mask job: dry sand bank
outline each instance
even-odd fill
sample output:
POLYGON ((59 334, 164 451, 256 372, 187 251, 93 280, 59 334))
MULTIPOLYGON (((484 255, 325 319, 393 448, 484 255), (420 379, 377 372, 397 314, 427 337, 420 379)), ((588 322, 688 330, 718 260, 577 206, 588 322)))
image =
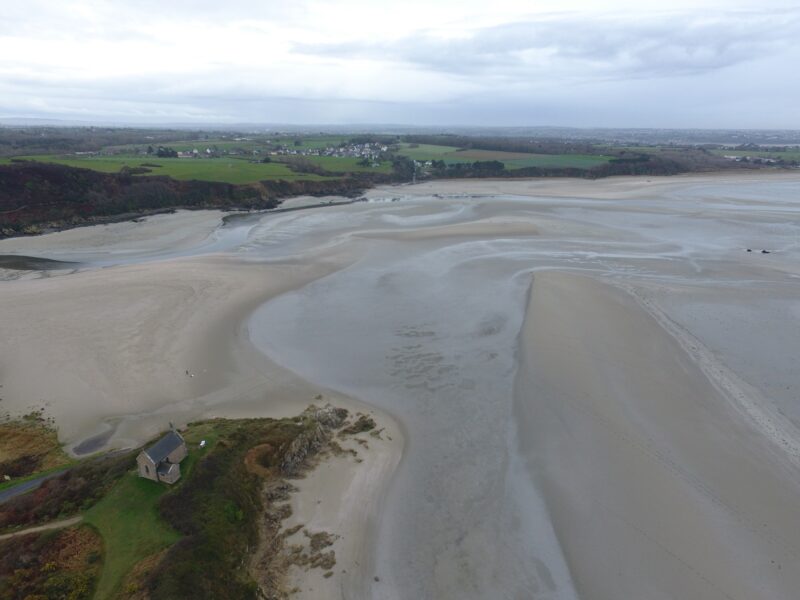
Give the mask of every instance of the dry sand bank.
POLYGON ((379 186, 366 192, 365 197, 373 200, 388 197, 423 196, 437 195, 446 196, 500 196, 511 195, 520 196, 573 197, 607 199, 621 199, 661 193, 677 186, 707 184, 735 184, 768 181, 797 181, 800 176, 800 171, 767 171, 760 170, 665 176, 625 176, 611 177, 594 180, 575 178, 553 178, 461 179, 428 181, 412 185, 379 186))
POLYGON ((213 210, 203 210, 195 211, 179 210, 174 213, 151 216, 123 222, 81 227, 37 236, 19 237, 0 240, 0 254, 36 254, 59 252, 82 252, 101 251, 107 253, 121 253, 140 252, 146 249, 171 249, 175 250, 197 244, 210 235, 221 223, 224 212, 213 210))
POLYGON ((515 409, 522 432, 521 443, 531 476, 541 487, 577 591, 584 598, 616 600, 622 598, 795 599, 800 585, 800 524, 797 514, 800 485, 792 457, 782 453, 706 376, 679 343, 632 296, 586 277, 543 272, 534 276, 527 316, 521 338, 521 365, 517 376, 515 409))
POLYGON ((303 284, 331 270, 330 264, 268 266, 246 265, 221 257, 207 257, 86 271, 65 277, 0 283, 0 311, 4 341, 0 348, 0 378, 3 384, 3 409, 16 414, 42 405, 58 424, 63 441, 68 443, 84 438, 97 428, 99 422, 158 412, 141 430, 124 427, 112 441, 112 445, 139 443, 165 426, 170 418, 181 424, 198 413, 188 403, 264 397, 258 385, 265 380, 255 364, 235 357, 247 341, 239 327, 249 313, 264 299, 303 284))
POLYGON ((286 544, 308 545, 307 534, 324 533, 334 536, 331 548, 336 554, 336 564, 331 568, 332 574, 327 577, 324 569, 311 569, 295 566, 290 569, 288 589, 299 589, 293 597, 311 600, 324 600, 332 598, 368 598, 373 596, 372 589, 381 585, 374 563, 375 539, 380 512, 390 479, 401 458, 404 436, 397 422, 381 412, 371 408, 369 413, 377 422, 376 435, 366 432, 350 438, 337 440, 345 451, 340 454, 327 457, 303 478, 292 482, 299 490, 291 498, 292 514, 284 523, 284 529, 303 527, 287 539, 286 544))

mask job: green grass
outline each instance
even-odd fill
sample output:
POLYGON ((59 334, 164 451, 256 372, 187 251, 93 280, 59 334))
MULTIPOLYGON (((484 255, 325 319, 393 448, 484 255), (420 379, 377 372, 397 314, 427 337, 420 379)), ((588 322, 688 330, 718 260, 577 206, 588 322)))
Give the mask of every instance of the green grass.
POLYGON ((290 136, 285 137, 271 138, 273 143, 277 145, 283 145, 291 149, 319 149, 331 146, 337 146, 344 142, 347 142, 350 138, 346 136, 322 136, 300 137, 294 138, 290 136), (300 146, 294 144, 295 139, 299 139, 301 142, 300 146))
POLYGON ((234 184, 246 184, 266 180, 322 180, 328 178, 317 175, 292 172, 286 165, 275 163, 252 163, 246 160, 231 158, 162 158, 130 155, 81 157, 49 155, 23 157, 41 162, 55 163, 73 167, 85 168, 108 173, 116 173, 125 166, 133 168, 149 164, 162 165, 158 167, 145 167, 152 170, 146 175, 165 175, 180 180, 196 180, 222 182, 234 184))
POLYGON ((765 150, 726 150, 711 150, 712 153, 719 156, 747 156, 777 159, 787 161, 800 161, 800 150, 795 151, 777 152, 765 150))
POLYGON ((463 150, 450 146, 444 146, 421 144, 414 149, 408 144, 402 144, 398 153, 418 161, 441 160, 448 164, 465 163, 471 163, 477 161, 497 160, 503 163, 506 169, 511 170, 529 167, 556 168, 576 168, 587 169, 607 162, 613 157, 602 155, 556 154, 558 155, 509 152, 485 150, 463 150))
POLYGON ((511 170, 528 167, 552 167, 588 169, 600 165, 607 163, 612 157, 600 155, 585 155, 569 154, 555 155, 533 154, 529 158, 505 160, 502 161, 507 169, 511 170))
POLYGON ((620 147, 616 147, 615 149, 621 151, 625 151, 633 153, 655 153, 665 149, 670 149, 670 146, 624 146, 620 147))
POLYGON ((138 477, 134 471, 124 476, 104 498, 86 512, 84 516, 85 521, 96 528, 104 539, 104 565, 95 596, 99 600, 110 598, 115 593, 125 577, 135 565, 143 559, 171 545, 179 539, 180 535, 169 527, 158 515, 156 508, 159 498, 169 490, 165 485, 138 477))
POLYGON ((182 475, 185 476, 189 474, 197 460, 211 451, 216 445, 219 439, 223 433, 234 428, 229 422, 219 422, 211 420, 190 424, 188 429, 182 434, 189 450, 189 454, 181 463, 182 475), (206 443, 204 448, 200 449, 198 444, 204 439, 206 443))
POLYGON ((358 163, 363 159, 356 157, 311 156, 291 157, 293 156, 274 156, 272 161, 284 162, 289 163, 294 158, 307 161, 324 169, 327 171, 337 173, 364 173, 366 172, 387 174, 392 172, 392 164, 388 161, 383 161, 376 167, 360 165, 358 163))
POLYGON ((405 143, 401 145, 397 153, 417 161, 438 160, 446 159, 447 154, 458 151, 460 148, 449 146, 425 144, 414 145, 405 143))
POLYGON ((291 149, 318 149, 339 145, 350 140, 349 136, 296 136, 272 136, 260 134, 251 139, 238 141, 230 138, 218 138, 189 140, 155 141, 148 143, 143 143, 109 146, 104 148, 104 152, 113 153, 136 154, 150 146, 154 148, 161 146, 171 148, 180 152, 190 151, 196 149, 202 153, 208 148, 216 149, 220 151, 232 151, 236 150, 245 151, 260 150, 262 157, 268 150, 273 150, 280 146, 284 146, 291 149), (301 144, 295 145, 295 140, 300 140, 301 144))
POLYGON ((267 147, 264 143, 253 140, 239 141, 216 139, 211 139, 207 140, 183 140, 171 142, 144 143, 110 146, 103 148, 103 152, 109 154, 137 154, 142 151, 145 151, 149 146, 156 150, 159 146, 167 147, 180 152, 191 151, 195 149, 202 153, 208 148, 216 148, 221 151, 262 149, 267 147))

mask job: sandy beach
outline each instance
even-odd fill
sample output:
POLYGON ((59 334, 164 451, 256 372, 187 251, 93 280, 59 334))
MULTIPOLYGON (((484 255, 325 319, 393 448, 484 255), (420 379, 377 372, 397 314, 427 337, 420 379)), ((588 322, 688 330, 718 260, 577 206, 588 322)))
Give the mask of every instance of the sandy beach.
MULTIPOLYGON (((354 412, 368 409, 363 403, 314 385, 273 364, 251 346, 245 325, 247 317, 260 303, 344 266, 347 258, 326 256, 307 263, 287 262, 277 265, 245 263, 228 256, 214 254, 164 260, 157 257, 191 248, 206 248, 208 238, 222 221, 220 212, 182 212, 135 223, 122 223, 60 232, 41 237, 6 240, 0 252, 77 255, 105 262, 109 256, 125 256, 123 264, 109 268, 32 273, 23 280, 0 281, 4 342, 0 347, 0 376, 4 411, 16 416, 39 408, 55 420, 66 449, 77 454, 138 445, 162 431, 170 422, 180 427, 195 419, 222 416, 230 418, 259 416, 282 417, 298 414, 313 402, 332 402, 354 412)), ((334 587, 360 585, 358 564, 368 564, 371 551, 368 534, 392 473, 401 456, 404 438, 393 419, 381 410, 369 410, 391 438, 373 439, 373 452, 362 452, 358 463, 350 457, 330 457, 301 484, 293 499, 295 517, 339 537, 333 548, 350 573, 326 579, 313 573, 298 573, 308 598, 324 597, 334 587), (346 499, 363 498, 358 505, 346 499)))
POLYGON ((793 599, 800 584, 800 533, 795 512, 800 503, 800 380, 793 359, 800 351, 799 173, 639 178, 444 181, 370 189, 366 202, 259 216, 223 226, 220 212, 189 212, 0 242, 0 254, 77 261, 78 266, 0 281, 0 411, 19 415, 39 407, 56 420, 63 443, 74 453, 137 445, 167 426, 205 417, 287 416, 301 411, 318 396, 352 411, 372 412, 385 431, 354 459, 350 455, 330 457, 299 483, 290 523, 336 535, 336 574, 294 571, 299 598, 662 598, 793 599))
POLYGON ((578 276, 547 273, 534 276, 529 311, 522 335, 522 364, 518 376, 515 408, 522 428, 530 434, 521 439, 527 466, 540 483, 580 597, 590 598, 651 597, 654 589, 668 590, 676 598, 789 598, 800 587, 796 565, 800 531, 794 518, 800 493, 797 470, 790 454, 780 456, 781 445, 760 434, 757 423, 748 422, 678 344, 634 298, 607 285, 578 276), (609 577, 622 571, 628 577, 609 577))
MULTIPOLYGON (((269 376, 241 354, 248 341, 239 328, 246 317, 263 300, 321 276, 328 270, 324 265, 265 267, 239 264, 227 258, 211 256, 87 271, 66 276, 2 283, 4 345, 0 349, 5 409, 15 412, 42 408, 60 424, 60 434, 67 445, 86 438, 100 422, 118 428, 108 445, 133 445, 156 434, 171 419, 177 426, 213 409, 214 403, 234 400, 234 404, 264 401, 264 379, 269 376)), ((273 390, 276 397, 269 403, 274 409, 287 402, 273 390)), ((282 408, 283 412, 297 410, 297 405, 282 408)))

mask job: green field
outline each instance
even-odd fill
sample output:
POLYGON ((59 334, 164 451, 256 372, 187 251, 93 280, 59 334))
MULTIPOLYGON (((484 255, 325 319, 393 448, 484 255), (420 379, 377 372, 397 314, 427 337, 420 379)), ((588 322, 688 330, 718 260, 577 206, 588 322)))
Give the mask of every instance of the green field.
POLYGON ((292 171, 285 165, 277 163, 252 163, 246 160, 231 158, 161 158, 129 155, 80 157, 70 156, 45 155, 22 157, 31 160, 60 164, 73 167, 85 168, 108 173, 116 173, 125 166, 133 168, 149 164, 161 167, 144 167, 152 170, 146 175, 166 175, 178 180, 196 180, 222 182, 234 184, 246 184, 266 180, 320 180, 328 178, 319 175, 298 173, 292 171))
POLYGON ((506 169, 511 170, 529 167, 558 168, 576 168, 587 169, 607 162, 613 157, 601 155, 559 154, 555 155, 496 151, 486 150, 463 150, 455 147, 424 144, 420 144, 413 148, 411 144, 402 144, 398 153, 417 161, 442 160, 447 164, 466 163, 481 161, 497 160, 503 163, 506 169))
POLYGON ((180 535, 169 527, 158 515, 156 506, 159 499, 169 489, 162 484, 138 477, 136 473, 130 472, 124 476, 104 498, 86 512, 84 516, 85 521, 96 528, 103 538, 105 560, 95 597, 101 600, 111 597, 117 590, 127 573, 141 560, 171 545, 179 539, 180 535))
POLYGON ((397 153, 417 161, 438 160, 445 160, 448 154, 458 151, 459 148, 450 146, 423 144, 409 144, 405 143, 401 145, 397 153))
MULTIPOLYGON (((387 174, 392 172, 392 164, 388 161, 382 161, 377 167, 358 165, 362 158, 354 157, 312 156, 301 156, 296 159, 314 164, 330 172, 337 173, 380 173, 387 174)), ((296 157, 288 156, 272 156, 272 161, 289 163, 296 157)))
POLYGON ((351 139, 346 136, 313 136, 307 137, 299 136, 295 138, 291 136, 281 136, 283 137, 271 138, 272 143, 276 145, 282 145, 289 148, 304 149, 320 149, 332 146, 337 146, 351 139), (294 143, 296 139, 301 142, 298 146, 294 143))
POLYGON ((792 151, 779 152, 764 150, 726 150, 711 150, 712 153, 719 156, 745 156, 767 158, 782 160, 787 162, 794 161, 800 161, 800 149, 792 151))
POLYGON ((167 147, 180 152, 196 150, 202 154, 207 148, 216 149, 220 151, 227 151, 238 150, 242 151, 263 150, 269 146, 262 142, 255 140, 248 140, 238 141, 226 139, 209 139, 207 140, 184 140, 172 142, 165 142, 149 144, 133 144, 117 146, 109 146, 103 149, 103 152, 110 154, 137 154, 144 151, 150 146, 155 149, 159 146, 167 147))
POLYGON ((635 153, 656 153, 663 150, 668 150, 671 148, 668 146, 624 146, 616 148, 617 150, 635 153))
POLYGON ((598 155, 589 155, 567 154, 557 155, 535 154, 531 154, 530 157, 505 160, 501 159, 507 169, 511 170, 529 167, 556 168, 570 168, 589 169, 593 167, 607 163, 613 157, 598 155))

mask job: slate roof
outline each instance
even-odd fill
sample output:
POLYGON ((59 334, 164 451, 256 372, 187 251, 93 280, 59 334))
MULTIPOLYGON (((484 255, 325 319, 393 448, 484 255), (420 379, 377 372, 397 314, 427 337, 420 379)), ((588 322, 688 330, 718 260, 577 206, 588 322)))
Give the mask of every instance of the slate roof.
POLYGON ((155 463, 157 464, 164 460, 169 454, 185 443, 183 439, 176 431, 170 431, 156 443, 144 451, 147 456, 155 463))
POLYGON ((165 476, 170 474, 170 472, 179 468, 178 464, 166 463, 162 463, 157 467, 157 472, 159 476, 165 476))

